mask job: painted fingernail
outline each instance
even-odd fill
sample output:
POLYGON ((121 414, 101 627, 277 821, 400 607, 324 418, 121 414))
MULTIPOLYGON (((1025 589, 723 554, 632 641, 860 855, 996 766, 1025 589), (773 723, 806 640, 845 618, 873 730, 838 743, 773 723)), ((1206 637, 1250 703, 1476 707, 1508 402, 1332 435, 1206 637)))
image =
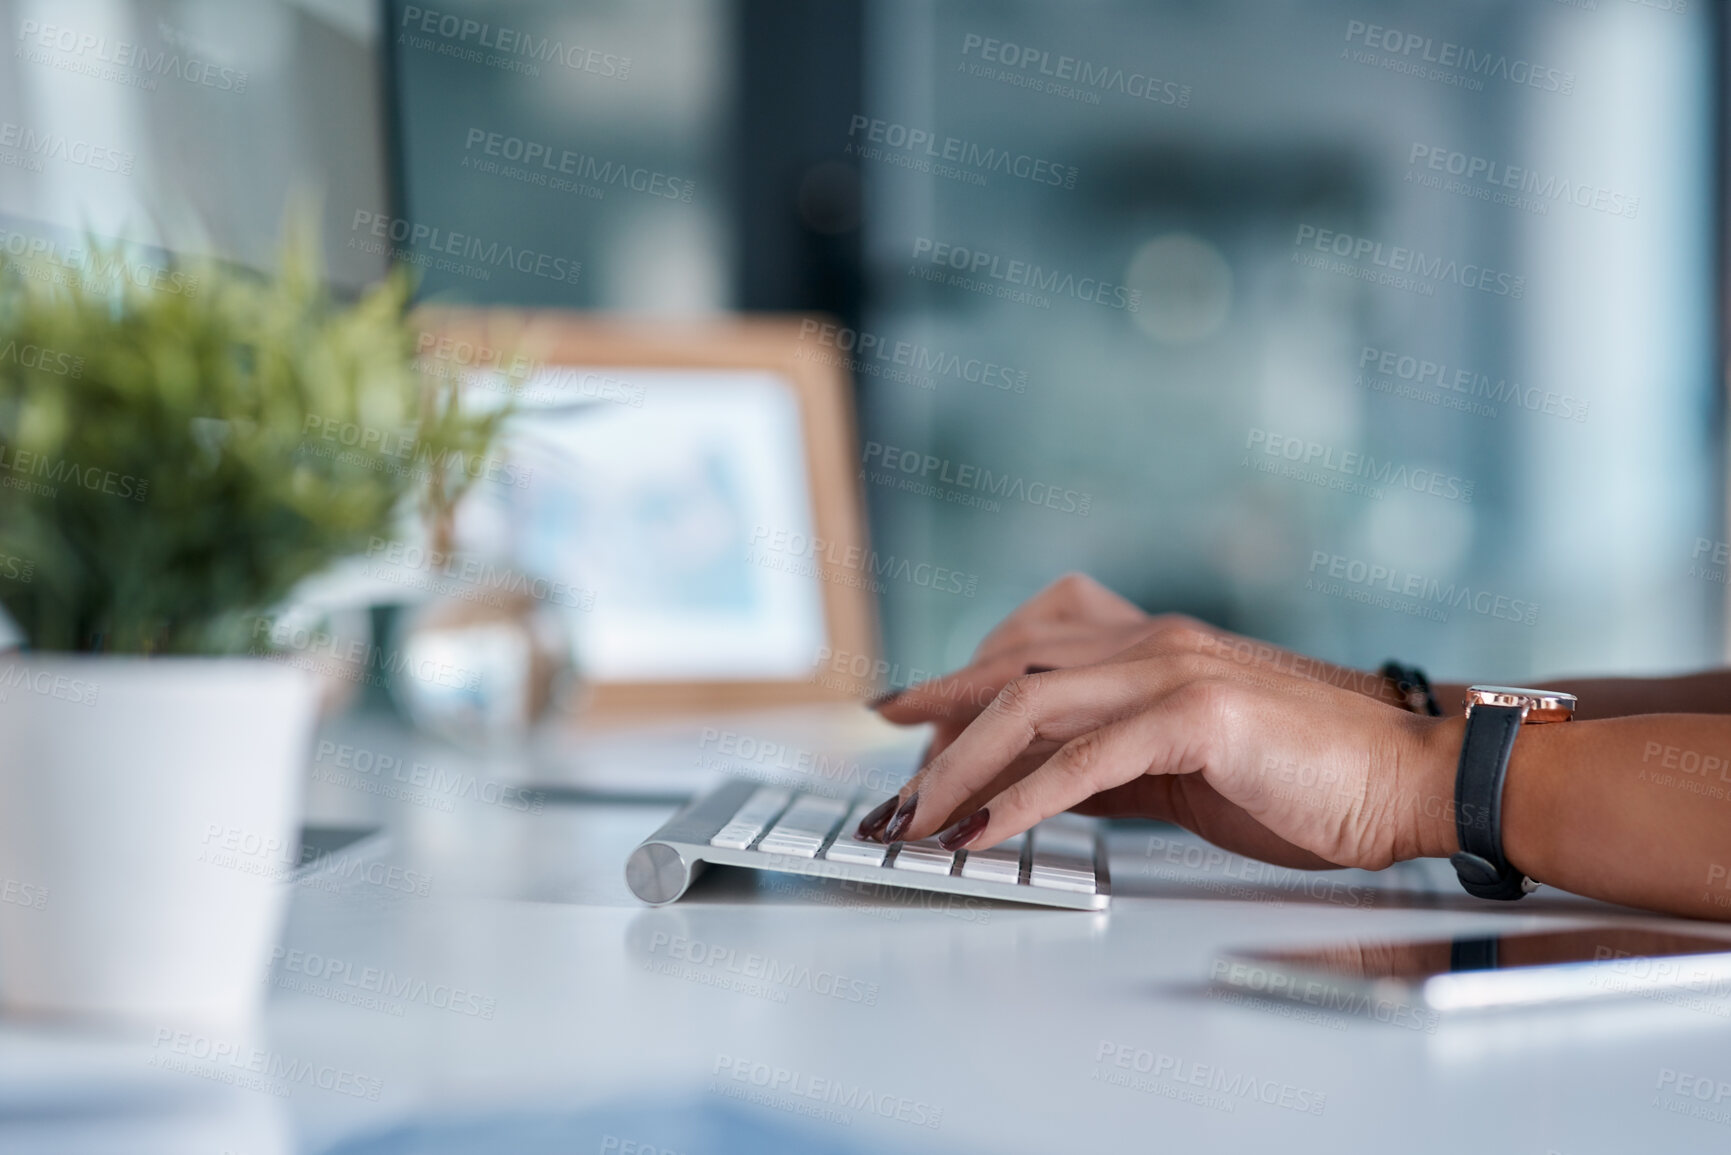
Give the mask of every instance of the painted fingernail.
POLYGON ((914 791, 897 809, 884 832, 882 840, 886 843, 900 842, 900 835, 911 825, 920 792, 914 791))
POLYGON ((899 799, 892 796, 870 811, 860 822, 856 832, 856 839, 867 841, 875 839, 894 813, 899 799))
POLYGON ((953 851, 961 849, 976 838, 988 823, 989 813, 987 808, 982 808, 965 818, 951 825, 937 836, 939 844, 946 850, 953 851))
POLYGON ((1032 675, 1055 671, 1058 667, 1039 665, 1028 665, 1025 670, 1025 675, 1032 675))
POLYGON ((892 689, 870 699, 865 703, 866 708, 873 710, 878 710, 892 702, 902 694, 902 690, 892 689))

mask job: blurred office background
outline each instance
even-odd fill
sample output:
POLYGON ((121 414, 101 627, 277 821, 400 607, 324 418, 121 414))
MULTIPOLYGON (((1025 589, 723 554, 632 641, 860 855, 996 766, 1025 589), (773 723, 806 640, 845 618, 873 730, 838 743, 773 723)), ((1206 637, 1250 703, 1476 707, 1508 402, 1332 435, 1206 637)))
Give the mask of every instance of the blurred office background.
MULTIPOLYGON (((0 96, 19 124, 100 142, 134 159, 126 174, 0 146, 1 208, 8 235, 71 236, 79 229, 268 265, 286 195, 317 193, 334 280, 350 288, 378 275, 394 250, 376 242, 378 220, 482 237, 582 263, 576 282, 501 269, 484 278, 428 262, 423 292, 438 300, 561 306, 677 316, 756 310, 823 313, 886 348, 903 341, 940 368, 910 375, 867 357, 855 378, 874 548, 979 577, 973 597, 890 581, 880 601, 887 649, 905 669, 959 663, 996 619, 1060 572, 1085 569, 1147 608, 1181 610, 1318 655, 1368 666, 1394 654, 1446 677, 1679 669, 1722 658, 1724 577, 1697 545, 1724 540, 1719 294, 1722 40, 1718 6, 1625 0, 1169 0, 1108 3, 960 0, 433 0, 52 0, 0 2, 15 49, 0 61, 0 96), (497 159, 536 143, 656 174, 652 185, 587 192, 516 179, 497 159), (1311 475, 1330 482, 1349 453, 1389 462, 1419 483, 1354 493, 1271 472, 1285 438, 1324 450, 1311 475), (950 476, 1010 478, 1026 501, 941 482, 932 493, 883 484, 885 446, 949 463, 950 476), (1036 265, 1079 288, 996 296, 1012 261, 1036 265), (1423 254, 1395 285, 1374 279, 1397 250, 1423 254), (552 59, 512 49, 521 34, 564 46, 552 59), (1488 383, 1503 399, 1438 388, 1439 380, 1488 383), (167 51, 205 62, 203 71, 152 64, 167 51), (930 165, 919 133, 956 144, 930 165), (1455 601, 1399 596, 1412 580, 1455 601)), ((432 257, 426 231, 393 255, 432 257)))

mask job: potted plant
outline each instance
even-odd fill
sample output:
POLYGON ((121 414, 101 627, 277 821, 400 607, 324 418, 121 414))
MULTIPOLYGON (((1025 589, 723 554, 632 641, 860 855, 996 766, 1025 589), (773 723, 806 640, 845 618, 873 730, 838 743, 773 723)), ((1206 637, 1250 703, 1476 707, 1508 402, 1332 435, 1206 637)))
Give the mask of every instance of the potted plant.
POLYGON ((487 450, 503 414, 471 415, 458 406, 457 383, 421 377, 414 362, 406 280, 392 276, 348 306, 327 295, 313 244, 289 242, 274 276, 180 261, 142 262, 93 244, 80 265, 0 260, 0 601, 20 641, 0 657, 0 1009, 142 1021, 243 1024, 257 1009, 297 847, 301 787, 316 709, 316 682, 292 661, 258 657, 270 614, 299 582, 390 533, 413 497, 442 518, 471 479, 459 462, 487 450))

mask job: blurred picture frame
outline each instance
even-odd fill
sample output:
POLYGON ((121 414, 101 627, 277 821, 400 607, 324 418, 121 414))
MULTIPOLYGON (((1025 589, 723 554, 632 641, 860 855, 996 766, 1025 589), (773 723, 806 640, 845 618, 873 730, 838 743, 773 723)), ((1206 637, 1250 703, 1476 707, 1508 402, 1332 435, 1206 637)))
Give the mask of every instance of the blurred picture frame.
POLYGON ((851 385, 845 365, 808 341, 809 318, 766 316, 691 321, 609 317, 563 310, 425 307, 417 311, 419 359, 428 374, 458 376, 479 404, 510 397, 514 408, 505 440, 525 485, 488 490, 505 508, 475 517, 482 540, 461 545, 509 556, 513 563, 576 592, 567 604, 584 717, 735 711, 852 700, 874 691, 879 644, 851 385))

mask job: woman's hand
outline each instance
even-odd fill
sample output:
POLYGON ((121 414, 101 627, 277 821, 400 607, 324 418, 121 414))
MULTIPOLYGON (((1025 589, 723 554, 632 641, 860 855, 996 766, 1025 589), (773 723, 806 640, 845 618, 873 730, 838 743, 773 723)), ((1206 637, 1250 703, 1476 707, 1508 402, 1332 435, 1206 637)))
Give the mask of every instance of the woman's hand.
POLYGON ((1031 673, 1098 663, 1148 639, 1163 638, 1171 645, 1192 645, 1197 652, 1226 657, 1241 665, 1315 678, 1390 702, 1398 700, 1383 677, 1329 664, 1221 630, 1180 614, 1150 615, 1093 579, 1081 574, 1070 574, 1055 581, 1020 606, 984 638, 969 665, 944 678, 909 688, 876 704, 885 719, 902 724, 934 723, 934 737, 923 761, 928 761, 948 747, 1012 679, 1031 673))
POLYGON ((1217 844, 1263 860, 1299 867, 1382 867, 1404 858, 1451 853, 1455 843, 1450 804, 1463 722, 1420 717, 1316 676, 1321 663, 1283 669, 1279 660, 1238 660, 1237 639, 1188 620, 1144 618, 1140 625, 1084 587, 1075 592, 1096 616, 1041 614, 999 629, 1016 640, 968 669, 910 691, 882 710, 893 721, 925 720, 932 705, 958 700, 959 689, 1001 677, 1001 688, 900 793, 895 810, 872 815, 861 834, 894 842, 939 835, 950 849, 994 845, 1067 808, 1176 821, 1217 844), (1143 636, 1126 649, 1086 665, 1024 675, 1026 665, 1057 664, 1139 629, 1143 636))
POLYGON ((1095 663, 1124 650, 1160 628, 1161 621, 1087 576, 1073 573, 1050 584, 1011 613, 983 639, 969 665, 943 679, 910 688, 876 703, 876 708, 890 721, 906 724, 933 722, 935 734, 922 762, 927 761, 947 747, 1013 678, 1033 671, 1095 663))

